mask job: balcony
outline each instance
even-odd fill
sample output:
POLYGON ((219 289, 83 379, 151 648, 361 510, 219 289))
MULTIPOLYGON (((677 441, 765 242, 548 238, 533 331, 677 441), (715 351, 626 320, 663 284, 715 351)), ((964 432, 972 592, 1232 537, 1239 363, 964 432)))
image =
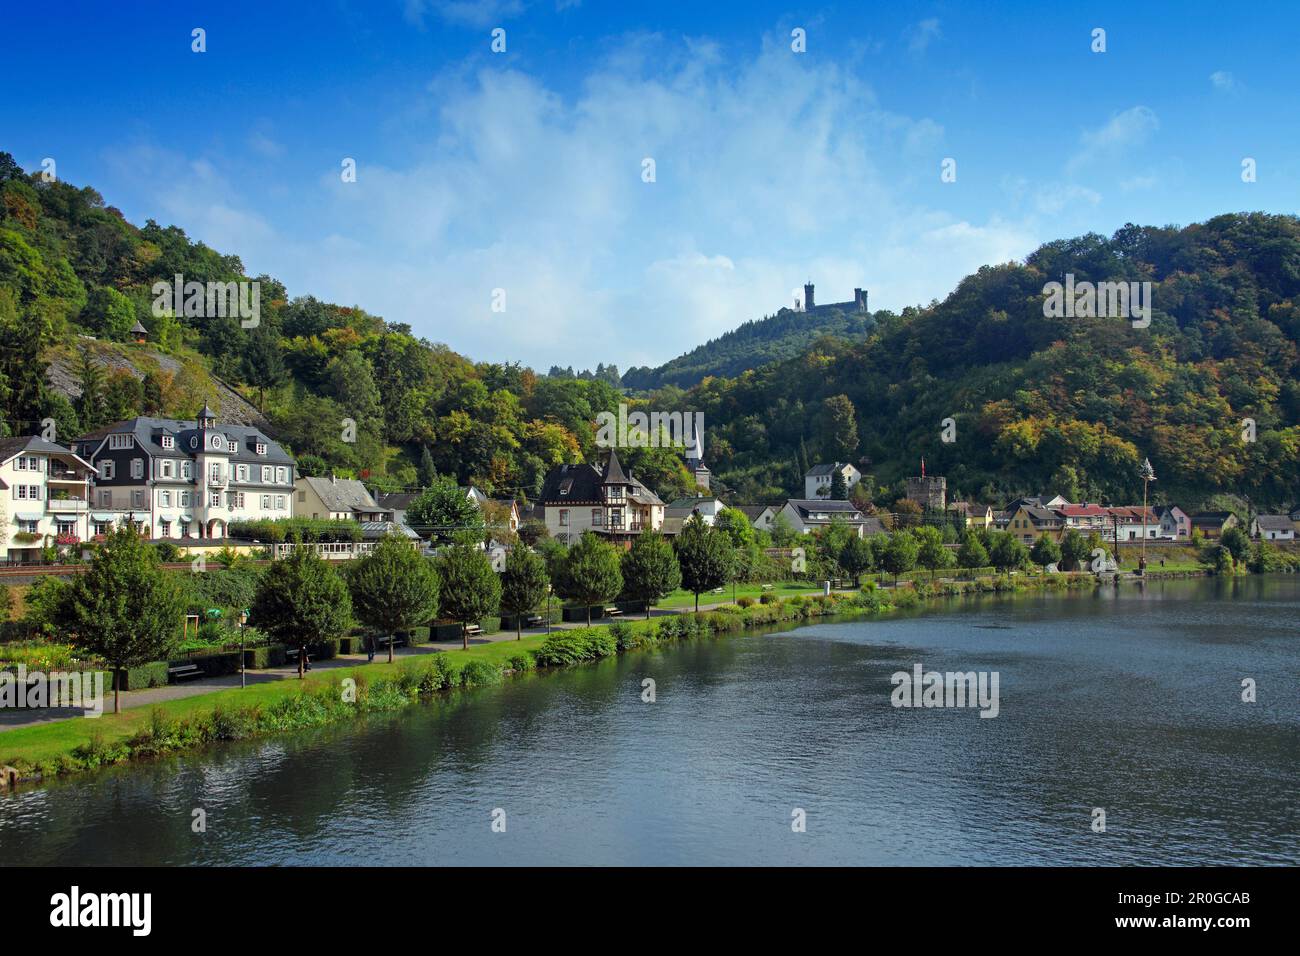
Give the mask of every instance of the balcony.
POLYGON ((88 502, 80 499, 56 499, 52 498, 46 501, 46 510, 51 513, 81 513, 87 511, 89 507, 88 502))
POLYGON ((226 484, 226 480, 220 476, 209 476, 208 481, 208 487, 213 488, 224 488, 226 484))

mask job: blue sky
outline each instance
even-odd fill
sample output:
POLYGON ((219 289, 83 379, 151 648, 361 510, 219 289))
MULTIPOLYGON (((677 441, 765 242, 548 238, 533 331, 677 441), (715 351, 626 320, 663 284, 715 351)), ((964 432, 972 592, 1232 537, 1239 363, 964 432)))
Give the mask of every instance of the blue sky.
POLYGON ((531 0, 319 0, 309 3, 147 3, 19 5, 6 12, 0 55, 9 82, 0 106, 0 145, 29 170, 52 156, 61 180, 94 186, 133 222, 169 222, 300 293, 361 306, 479 360, 520 360, 534 367, 657 364, 746 320, 776 311, 811 277, 820 303, 850 299, 855 285, 869 288, 872 306, 896 309, 946 296, 961 277, 982 265, 1022 258, 1045 240, 1137 224, 1184 224, 1233 210, 1300 210, 1300 129, 1294 121, 1298 5, 955 3, 704 4, 531 0), (191 29, 206 30, 207 52, 191 52, 191 29), (506 53, 491 52, 491 30, 505 29, 506 53), (1256 160, 1257 182, 1242 183, 1241 161, 1256 160), (943 159, 956 160, 956 182, 940 182, 943 159), (342 182, 341 162, 356 160, 357 182, 342 182), (1106 30, 1106 53, 1090 51, 1096 27, 1106 30), (806 53, 791 51, 793 29, 806 31, 806 53), (654 158, 656 182, 642 182, 644 158, 654 158), (505 312, 492 311, 493 289, 505 289, 505 312))

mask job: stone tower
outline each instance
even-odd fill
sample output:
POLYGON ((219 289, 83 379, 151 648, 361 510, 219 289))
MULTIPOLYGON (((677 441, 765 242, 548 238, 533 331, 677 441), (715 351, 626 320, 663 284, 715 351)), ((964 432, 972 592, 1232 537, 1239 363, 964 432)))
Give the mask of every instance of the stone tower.
POLYGON ((863 313, 868 312, 868 294, 867 290, 859 288, 855 288, 854 302, 858 312, 863 313))
POLYGON ((939 476, 922 476, 907 478, 907 498, 917 502, 925 510, 941 512, 945 510, 946 502, 946 478, 939 476))
POLYGON ((804 284, 804 311, 811 312, 814 308, 814 286, 810 281, 804 284))

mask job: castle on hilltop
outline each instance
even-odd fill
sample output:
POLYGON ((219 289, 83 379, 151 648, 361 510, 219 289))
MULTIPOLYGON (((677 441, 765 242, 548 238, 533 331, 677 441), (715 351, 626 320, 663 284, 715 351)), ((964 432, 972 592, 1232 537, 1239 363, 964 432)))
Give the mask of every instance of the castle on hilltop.
POLYGON ((861 288, 854 288, 854 301, 849 301, 818 306, 815 303, 814 286, 810 281, 804 285, 804 293, 802 302, 796 299, 796 310, 807 312, 811 312, 819 310, 833 310, 864 313, 868 312, 868 291, 861 288))

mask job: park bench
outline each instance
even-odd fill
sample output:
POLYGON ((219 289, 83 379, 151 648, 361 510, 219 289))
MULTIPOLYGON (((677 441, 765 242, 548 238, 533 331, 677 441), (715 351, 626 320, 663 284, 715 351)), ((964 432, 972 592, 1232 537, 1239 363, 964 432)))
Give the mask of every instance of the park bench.
POLYGON ((724 588, 722 587, 713 588, 711 593, 716 594, 724 594, 724 588))
POLYGON ((464 631, 467 636, 477 636, 482 633, 482 629, 480 625, 476 624, 466 625, 464 631))
POLYGON ((547 623, 545 618, 540 615, 535 614, 528 617, 525 622, 528 627, 540 627, 547 623))
POLYGON ((774 590, 774 586, 771 584, 764 584, 760 587, 763 592, 768 592, 774 590))
POLYGON ((376 638, 376 647, 386 649, 391 642, 395 647, 406 646, 408 642, 405 636, 400 634, 395 637, 391 635, 383 635, 376 638))
POLYGON ((622 616, 623 612, 615 606, 604 607, 603 612, 606 617, 617 617, 622 616))
POLYGON ((178 681, 183 679, 203 676, 204 672, 197 664, 187 664, 168 667, 168 671, 169 679, 178 681))

